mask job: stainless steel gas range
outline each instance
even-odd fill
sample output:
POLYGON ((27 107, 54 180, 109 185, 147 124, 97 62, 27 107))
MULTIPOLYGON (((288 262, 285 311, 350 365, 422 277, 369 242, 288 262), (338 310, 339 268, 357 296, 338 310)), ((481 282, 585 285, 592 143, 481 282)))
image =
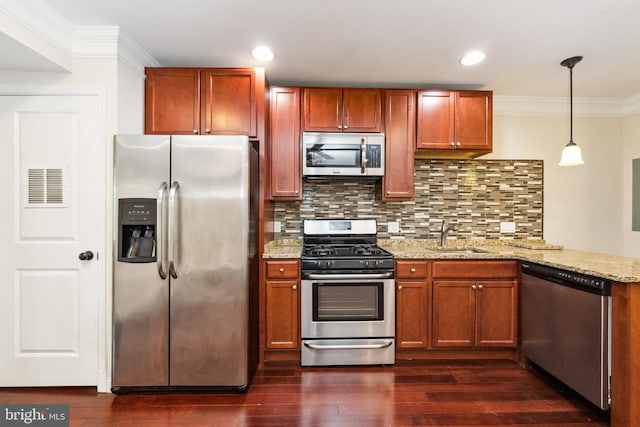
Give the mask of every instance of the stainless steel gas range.
POLYGON ((376 220, 360 220, 335 219, 331 220, 305 220, 301 274, 301 327, 302 345, 301 364, 307 366, 378 364, 393 364, 395 360, 395 347, 394 343, 395 325, 394 260, 391 254, 377 246, 376 220))

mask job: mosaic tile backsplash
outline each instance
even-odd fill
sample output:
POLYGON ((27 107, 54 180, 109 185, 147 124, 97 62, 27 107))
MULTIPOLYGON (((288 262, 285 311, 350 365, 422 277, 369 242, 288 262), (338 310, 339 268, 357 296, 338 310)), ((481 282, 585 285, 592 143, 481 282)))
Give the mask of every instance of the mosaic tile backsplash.
POLYGON ((281 222, 281 233, 276 234, 276 238, 294 239, 302 237, 303 219, 347 218, 354 219, 377 219, 378 238, 437 239, 443 218, 449 224, 457 225, 457 231, 450 232, 449 239, 543 239, 543 160, 437 160, 415 159, 415 200, 402 202, 381 202, 380 197, 380 182, 364 180, 303 180, 303 200, 299 202, 275 202, 275 220, 281 222), (515 222, 515 232, 500 232, 500 222, 515 222), (387 222, 399 222, 400 233, 387 233, 387 222))

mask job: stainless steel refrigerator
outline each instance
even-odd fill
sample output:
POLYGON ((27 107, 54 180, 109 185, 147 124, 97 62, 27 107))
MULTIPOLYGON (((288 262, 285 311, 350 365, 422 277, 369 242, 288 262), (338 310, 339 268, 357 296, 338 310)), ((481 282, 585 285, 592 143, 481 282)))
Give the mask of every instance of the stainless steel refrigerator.
POLYGON ((257 294, 258 290, 257 211, 259 192, 258 154, 252 142, 242 136, 195 136, 119 135, 115 137, 114 168, 116 220, 114 238, 113 347, 112 388, 113 393, 123 393, 135 388, 235 388, 245 392, 257 365, 258 347, 257 294))

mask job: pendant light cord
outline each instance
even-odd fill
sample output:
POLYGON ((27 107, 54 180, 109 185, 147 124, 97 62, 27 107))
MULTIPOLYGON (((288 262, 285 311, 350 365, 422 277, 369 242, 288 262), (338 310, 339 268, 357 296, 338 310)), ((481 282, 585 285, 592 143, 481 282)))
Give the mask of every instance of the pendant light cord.
POLYGON ((573 66, 569 66, 570 74, 570 140, 569 144, 573 144, 572 132, 573 124, 573 101, 572 84, 572 80, 573 66))

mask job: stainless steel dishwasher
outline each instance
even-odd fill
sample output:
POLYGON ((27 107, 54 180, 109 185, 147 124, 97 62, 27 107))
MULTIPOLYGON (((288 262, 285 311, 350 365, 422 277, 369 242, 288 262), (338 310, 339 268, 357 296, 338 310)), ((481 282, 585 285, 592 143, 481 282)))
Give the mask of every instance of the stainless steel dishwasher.
POLYGON ((541 368, 605 411, 609 408, 610 374, 610 341, 611 283, 604 279, 533 263, 522 262, 521 308, 522 316, 522 348, 526 359, 541 368))

